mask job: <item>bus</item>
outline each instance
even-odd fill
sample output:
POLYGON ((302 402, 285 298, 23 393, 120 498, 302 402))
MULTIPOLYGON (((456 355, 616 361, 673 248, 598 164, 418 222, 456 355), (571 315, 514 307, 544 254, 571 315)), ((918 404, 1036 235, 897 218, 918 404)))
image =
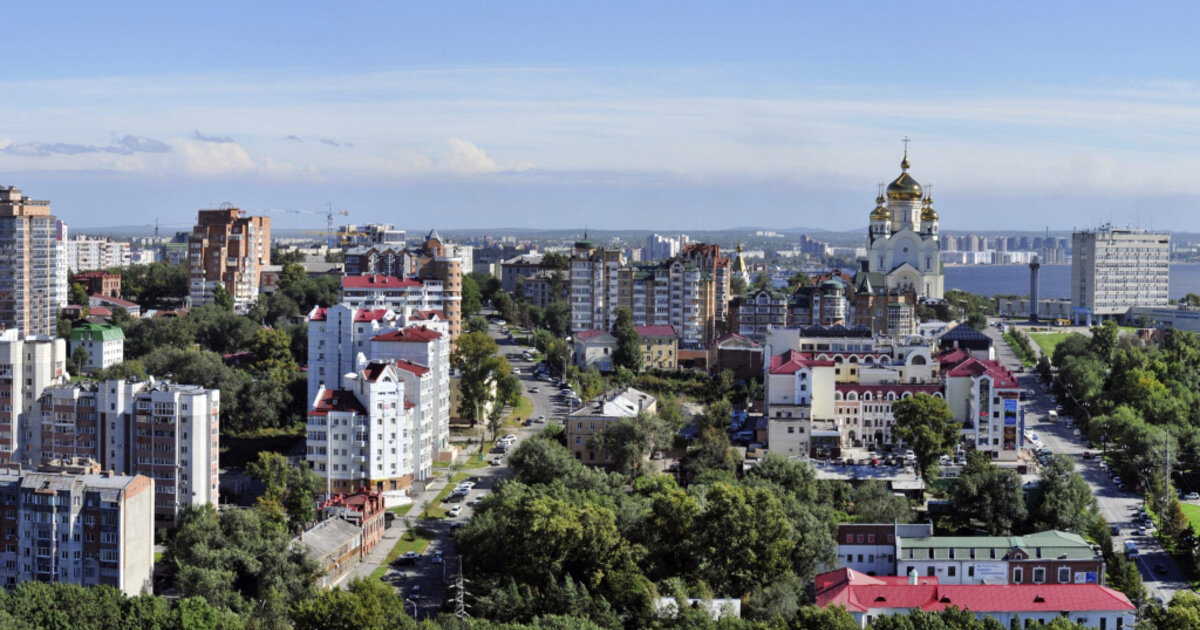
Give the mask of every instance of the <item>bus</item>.
POLYGON ((1135 559, 1139 557, 1139 552, 1137 547, 1135 543, 1130 540, 1126 540, 1124 544, 1126 557, 1130 559, 1135 559))
POLYGON ((1064 318, 1058 318, 1054 320, 1054 325, 1062 327, 1071 326, 1072 324, 1071 320, 1064 318))

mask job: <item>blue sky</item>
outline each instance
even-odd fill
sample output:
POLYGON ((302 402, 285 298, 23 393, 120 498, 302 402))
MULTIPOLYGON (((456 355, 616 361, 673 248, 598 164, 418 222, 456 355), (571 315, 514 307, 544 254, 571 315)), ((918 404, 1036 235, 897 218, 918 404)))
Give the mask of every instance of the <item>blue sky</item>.
MULTIPOLYGON (((1200 171, 1200 94, 1195 5, 1179 3, 835 3, 559 2, 351 3, 30 3, 8 8, 0 74, 0 181, 52 202, 56 213, 77 227, 154 222, 187 224, 198 209, 229 201, 251 210, 319 208, 330 201, 356 222, 385 221, 413 229, 479 227, 706 229, 750 225, 847 229, 865 226, 878 183, 897 176, 902 136, 912 137, 913 176, 932 183, 944 229, 1063 229, 1106 221, 1200 231, 1195 174, 1200 171)), ((280 227, 320 226, 311 215, 277 214, 280 227)))

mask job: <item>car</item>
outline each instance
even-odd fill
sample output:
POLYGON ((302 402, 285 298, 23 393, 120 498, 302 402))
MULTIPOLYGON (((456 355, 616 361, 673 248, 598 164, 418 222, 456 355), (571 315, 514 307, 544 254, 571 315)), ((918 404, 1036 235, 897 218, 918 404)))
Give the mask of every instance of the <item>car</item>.
POLYGON ((514 434, 506 434, 500 439, 504 440, 511 441, 516 439, 518 437, 514 434))
POLYGON ((417 552, 409 551, 401 555, 394 560, 392 564, 395 566, 401 566, 413 564, 420 556, 417 552))
POLYGON ((1038 433, 1034 432, 1031 435, 1031 440, 1036 443, 1041 441, 1038 433))
POLYGON ((833 460, 833 464, 837 466, 841 466, 845 464, 845 459, 842 457, 838 457, 833 460))
POLYGON ((419 584, 411 587, 408 597, 411 599, 419 598, 421 591, 421 587, 419 584))
POLYGON ((660 460, 664 459, 664 455, 662 451, 655 451, 652 455, 652 459, 659 460, 660 460))
POLYGON ((534 421, 538 423, 545 423, 546 421, 546 416, 544 415, 539 415, 534 421))
POLYGON ((880 462, 878 457, 872 457, 870 460, 870 465, 873 467, 878 466, 880 462))
POLYGON ((448 512, 448 516, 452 518, 458 517, 461 513, 462 509, 462 505, 460 504, 451 508, 448 512))
POLYGON ((471 502, 470 500, 470 505, 477 506, 482 503, 484 499, 484 495, 477 495, 471 502))
POLYGON ((1200 493, 1194 492, 1188 492, 1183 498, 1188 501, 1193 501, 1200 500, 1200 493))
POLYGON ((1081 455, 1082 458, 1085 459, 1089 460, 1093 458, 1095 456, 1089 451, 1083 451, 1081 455))
POLYGON ((1166 573, 1166 569, 1165 565, 1160 563, 1153 564, 1153 571, 1157 574, 1162 575, 1166 573))
POLYGON ((439 550, 439 551, 435 552, 432 558, 431 557, 431 562, 435 564, 439 564, 443 562, 443 552, 439 550))
POLYGON ((1115 486, 1116 485, 1122 485, 1122 481, 1120 477, 1119 476, 1115 476, 1112 480, 1115 486))
POLYGON ((469 480, 465 480, 457 484, 456 488, 464 488, 468 489, 472 488, 477 484, 474 482, 469 480))
POLYGON ((499 466, 503 464, 503 459, 500 457, 495 457, 490 460, 490 465, 495 466, 499 466))
POLYGON ((1060 414, 1064 412, 1064 409, 1062 405, 1056 405, 1055 410, 1057 412, 1060 414))
POLYGON ((535 386, 535 387, 530 388, 529 392, 532 393, 540 393, 540 388, 535 386))
POLYGON ((1079 437, 1082 435, 1081 434, 1080 430, 1076 428, 1077 429, 1073 429, 1073 434, 1075 437, 1079 437))
POLYGON ((1120 529, 1117 525, 1113 525, 1111 528, 1111 535, 1115 536, 1120 534, 1120 529))
POLYGON ((856 463, 855 459, 851 457, 847 457, 844 462, 846 466, 852 466, 856 465, 856 463))

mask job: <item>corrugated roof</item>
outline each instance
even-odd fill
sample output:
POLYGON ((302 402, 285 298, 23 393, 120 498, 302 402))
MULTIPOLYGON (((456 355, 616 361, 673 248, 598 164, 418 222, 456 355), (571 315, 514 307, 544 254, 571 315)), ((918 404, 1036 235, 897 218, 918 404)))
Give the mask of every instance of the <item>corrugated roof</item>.
POLYGON ((345 276, 342 280, 342 289, 381 289, 404 288, 418 287, 423 286, 420 281, 411 279, 403 279, 393 276, 370 274, 372 275, 354 276, 345 276))
POLYGON ((793 350, 789 350, 782 354, 771 357, 770 366, 770 374, 793 374, 802 368, 806 367, 810 368, 815 367, 832 367, 835 363, 830 360, 817 360, 808 358, 800 352, 793 350))
POLYGON ((428 342, 441 338, 442 334, 440 332, 432 330, 424 326, 412 326, 397 331, 393 331, 376 336, 371 339, 372 341, 393 342, 428 342))

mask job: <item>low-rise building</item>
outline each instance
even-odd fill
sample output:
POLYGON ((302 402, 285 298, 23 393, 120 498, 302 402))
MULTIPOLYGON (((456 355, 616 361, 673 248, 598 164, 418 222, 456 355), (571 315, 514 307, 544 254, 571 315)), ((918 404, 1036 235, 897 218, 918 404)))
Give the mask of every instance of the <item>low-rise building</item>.
POLYGON ((576 458, 586 464, 603 466, 611 463, 611 454, 607 452, 598 452, 592 449, 590 442, 591 437, 603 431, 606 426, 627 418, 632 418, 643 412, 656 413, 656 398, 632 387, 625 388, 609 392, 587 402, 583 406, 566 417, 564 423, 568 448, 576 458))
POLYGON ((110 297, 120 297, 121 287, 121 274, 110 273, 102 271, 87 271, 89 272, 76 273, 73 278, 74 282, 83 285, 88 295, 100 295, 110 297))
MULTIPOLYGON (((643 369, 656 369, 673 370, 678 368, 679 345, 680 337, 675 328, 669 325, 660 326, 635 326, 639 336, 643 360, 643 369)), ((601 372, 610 372, 614 370, 613 358, 617 345, 617 339, 611 332, 600 330, 588 330, 576 333, 572 338, 574 363, 583 370, 596 369, 601 372)))
POLYGON ((522 278, 529 278, 542 271, 543 256, 537 252, 519 255, 504 261, 501 266, 501 289, 510 293, 517 292, 522 278))
POLYGON ((746 381, 755 378, 761 379, 763 371, 763 358, 764 350, 762 345, 740 335, 730 333, 715 340, 707 349, 707 365, 712 371, 719 372, 728 369, 734 371, 735 379, 746 381))
POLYGON ((897 539, 901 536, 914 537, 933 537, 933 523, 928 523, 904 524, 893 523, 883 524, 861 523, 843 523, 838 525, 837 542, 837 562, 839 568, 849 568, 870 576, 891 576, 896 574, 897 539))
POLYGON ((352 494, 334 494, 319 505, 319 513, 322 520, 313 527, 300 535, 294 540, 304 546, 322 569, 322 575, 318 577, 318 586, 330 589, 347 577, 357 565, 380 542, 385 525, 385 499, 382 493, 361 490, 352 494))
POLYGON ((69 351, 72 357, 80 347, 87 352, 87 360, 81 365, 75 367, 86 372, 95 372, 124 361, 123 351, 124 335, 120 327, 109 324, 82 323, 72 329, 69 344, 69 351))
POLYGON ((1103 558, 1079 534, 1057 531, 1045 531, 1023 536, 896 536, 896 565, 894 574, 906 575, 913 571, 922 576, 936 577, 944 584, 1103 584, 1105 565, 1103 558))
POLYGON ((850 568, 843 568, 815 576, 817 604, 822 607, 843 606, 863 629, 880 616, 906 614, 914 611, 939 612, 952 607, 970 611, 977 618, 992 617, 1005 627, 1027 627, 1032 623, 1048 624, 1059 616, 1087 627, 1102 630, 1130 629, 1137 623, 1137 609, 1122 592, 1097 584, 940 584, 938 577, 906 576, 869 576, 850 568))
POLYGON ((93 294, 89 298, 89 305, 92 309, 101 308, 106 308, 113 312, 118 308, 125 309, 130 316, 134 318, 140 318, 141 314, 141 309, 140 305, 134 302, 117 297, 93 294))

